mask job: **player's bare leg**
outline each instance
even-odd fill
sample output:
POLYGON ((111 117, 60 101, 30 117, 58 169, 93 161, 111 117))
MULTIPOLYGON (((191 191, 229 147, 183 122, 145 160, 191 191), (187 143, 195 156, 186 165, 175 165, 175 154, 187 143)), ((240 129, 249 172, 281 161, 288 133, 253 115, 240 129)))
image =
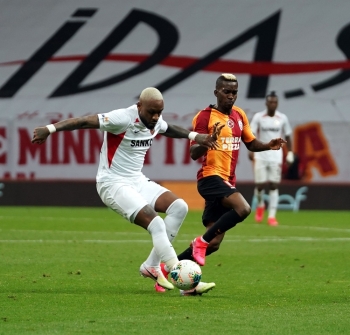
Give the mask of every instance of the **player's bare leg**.
POLYGON ((255 194, 257 201, 257 205, 255 215, 255 221, 259 223, 262 222, 264 215, 265 208, 264 195, 265 192, 262 186, 260 185, 256 187, 255 186, 254 193, 255 194))
POLYGON ((205 263, 206 250, 210 242, 217 236, 224 233, 228 230, 236 226, 237 223, 241 222, 250 214, 251 210, 249 205, 243 196, 239 192, 235 192, 229 196, 222 198, 222 205, 225 207, 230 209, 217 220, 207 231, 204 235, 196 238, 192 243, 193 253, 193 257, 198 264, 204 265, 205 263))
POLYGON ((268 224, 271 226, 276 226, 278 225, 278 221, 276 220, 277 206, 278 206, 279 192, 276 183, 271 183, 270 185, 269 198, 268 219, 268 224))

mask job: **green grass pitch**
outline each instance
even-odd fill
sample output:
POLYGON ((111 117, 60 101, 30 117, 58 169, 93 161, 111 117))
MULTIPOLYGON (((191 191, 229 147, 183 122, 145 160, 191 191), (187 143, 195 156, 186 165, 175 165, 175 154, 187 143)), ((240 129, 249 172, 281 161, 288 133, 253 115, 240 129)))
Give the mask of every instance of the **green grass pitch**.
MULTIPOLYGON (((138 271, 140 265, 147 256, 152 247, 150 235, 140 228, 129 223, 106 208, 76 208, 0 207, 0 334, 208 334, 212 335, 229 334, 321 335, 326 334, 350 334, 350 212, 322 211, 301 211, 297 213, 282 211, 278 212, 279 226, 275 227, 254 223, 252 214, 247 220, 228 232, 220 250, 207 258, 207 263, 203 268, 203 281, 215 281, 216 288, 203 296, 181 297, 177 289, 160 294, 153 290, 153 281, 140 277, 138 271)), ((203 232, 200 212, 190 212, 187 217, 173 246, 178 253, 188 246, 190 240, 203 232)))

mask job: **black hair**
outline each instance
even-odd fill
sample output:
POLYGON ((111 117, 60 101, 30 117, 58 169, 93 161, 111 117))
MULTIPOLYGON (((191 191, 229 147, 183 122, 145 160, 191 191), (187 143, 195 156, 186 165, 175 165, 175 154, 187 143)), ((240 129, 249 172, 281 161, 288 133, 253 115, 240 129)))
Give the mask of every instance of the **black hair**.
POLYGON ((266 95, 266 99, 267 101, 269 97, 274 97, 278 98, 278 96, 277 96, 275 91, 271 91, 270 93, 266 95))

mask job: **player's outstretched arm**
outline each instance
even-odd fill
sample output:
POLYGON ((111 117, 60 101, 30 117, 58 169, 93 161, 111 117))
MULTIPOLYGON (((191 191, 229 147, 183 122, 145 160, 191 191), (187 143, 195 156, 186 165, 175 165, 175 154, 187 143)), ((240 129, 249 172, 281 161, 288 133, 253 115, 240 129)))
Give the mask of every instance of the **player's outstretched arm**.
POLYGON ((44 143, 50 134, 57 131, 70 131, 78 129, 99 129, 99 121, 97 115, 92 115, 76 118, 72 118, 57 122, 57 123, 49 125, 42 127, 38 127, 34 129, 33 134, 32 143, 40 144, 44 143))
POLYGON ((286 138, 287 144, 286 144, 288 152, 286 157, 286 161, 288 165, 291 165, 294 161, 294 154, 292 150, 292 147, 291 136, 286 136, 286 138))
POLYGON ((206 148, 211 149, 215 149, 218 147, 218 143, 216 142, 216 138, 208 134, 199 134, 195 132, 191 132, 188 130, 184 128, 174 125, 172 125, 168 124, 168 128, 166 132, 162 133, 163 136, 174 138, 188 138, 195 141, 196 142, 200 145, 206 148))
POLYGON ((286 142, 287 144, 287 141, 281 138, 275 138, 277 139, 273 139, 267 144, 269 144, 270 150, 279 150, 286 142))
POLYGON ((256 139, 253 140, 253 141, 245 143, 247 149, 253 152, 257 152, 269 150, 279 150, 283 145, 283 144, 287 143, 287 141, 281 138, 275 138, 277 139, 272 139, 270 142, 266 143, 264 143, 256 139))
MULTIPOLYGON (((207 151, 208 149, 207 147, 196 144, 195 144, 190 147, 190 155, 192 160, 196 160, 203 156, 207 151)), ((213 127, 213 131, 211 135, 212 138, 216 140, 218 139, 222 129, 225 125, 224 124, 220 124, 220 122, 216 122, 213 127)))

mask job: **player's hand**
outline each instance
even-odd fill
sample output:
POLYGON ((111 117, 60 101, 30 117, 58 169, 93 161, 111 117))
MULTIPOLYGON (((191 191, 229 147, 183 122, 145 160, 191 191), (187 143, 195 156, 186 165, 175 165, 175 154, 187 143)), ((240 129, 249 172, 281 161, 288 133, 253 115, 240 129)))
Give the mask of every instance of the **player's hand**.
POLYGON ((50 134, 50 133, 47 127, 38 127, 34 129, 33 134, 34 134, 32 139, 31 142, 33 143, 40 144, 44 143, 50 134))
POLYGON ((254 161, 254 152, 250 151, 249 150, 248 155, 249 160, 254 161))
POLYGON ((225 125, 220 125, 220 122, 216 122, 213 127, 213 131, 212 135, 204 134, 198 134, 195 139, 198 144, 207 148, 208 149, 215 149, 219 148, 219 143, 218 145, 217 140, 220 134, 221 130, 225 125))
POLYGON ((206 134, 197 134, 195 138, 195 141, 200 145, 207 148, 208 149, 215 149, 219 147, 219 145, 216 140, 212 135, 206 134))
POLYGON ((220 122, 216 122, 213 127, 213 131, 212 136, 215 140, 217 140, 220 134, 223 127, 225 127, 225 124, 222 124, 221 126, 220 122))
POLYGON ((277 139, 272 139, 269 143, 269 148, 272 150, 279 150, 283 145, 283 144, 287 143, 287 141, 281 138, 275 138, 277 139))

